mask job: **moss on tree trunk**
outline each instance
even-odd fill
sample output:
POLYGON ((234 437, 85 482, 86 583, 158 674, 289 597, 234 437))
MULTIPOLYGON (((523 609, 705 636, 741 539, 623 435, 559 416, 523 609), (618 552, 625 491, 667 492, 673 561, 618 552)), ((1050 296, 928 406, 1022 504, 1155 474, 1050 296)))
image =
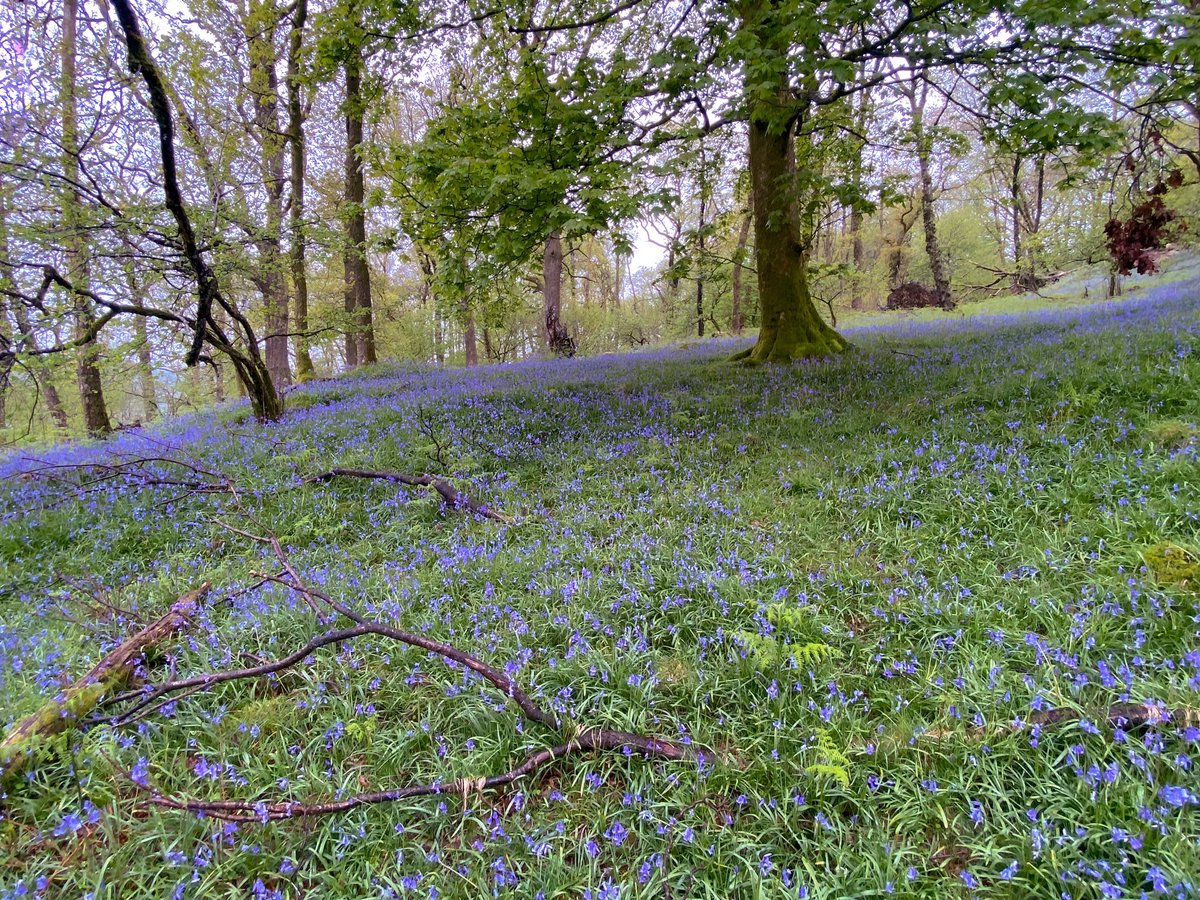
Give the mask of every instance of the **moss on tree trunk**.
POLYGON ((733 357, 754 362, 786 362, 801 358, 826 357, 847 350, 849 343, 822 319, 812 301, 808 283, 808 252, 797 227, 793 191, 793 158, 790 146, 791 136, 764 118, 752 117, 749 132, 749 157, 756 242, 755 250, 761 317, 759 336, 755 346, 733 357))

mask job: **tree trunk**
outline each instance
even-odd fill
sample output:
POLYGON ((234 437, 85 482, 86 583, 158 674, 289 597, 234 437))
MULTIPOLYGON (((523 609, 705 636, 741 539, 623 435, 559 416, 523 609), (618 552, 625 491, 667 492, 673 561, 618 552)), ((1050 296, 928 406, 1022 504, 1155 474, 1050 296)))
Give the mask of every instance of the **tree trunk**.
POLYGON ((752 215, 748 213, 743 219, 739 232, 737 246, 734 254, 731 281, 732 298, 731 321, 731 332, 736 335, 741 335, 744 326, 742 304, 744 263, 752 219, 752 215))
POLYGON ((851 309, 860 310, 864 308, 864 299, 862 285, 864 254, 864 246, 862 233, 863 219, 863 212, 860 206, 856 203, 852 208, 850 213, 851 259, 853 269, 851 287, 851 309))
POLYGON ((911 86, 909 97, 912 116, 912 126, 917 149, 920 183, 920 200, 926 250, 934 283, 934 293, 939 305, 944 309, 953 309, 954 305, 948 272, 940 247, 936 221, 935 201, 931 168, 932 138, 927 132, 924 125, 924 112, 928 90, 928 82, 923 78, 911 86))
POLYGON ((137 354, 138 360, 138 381, 143 407, 143 422, 148 422, 158 417, 158 408, 152 362, 152 350, 150 344, 146 317, 137 315, 134 319, 135 327, 135 334, 138 344, 137 354))
POLYGON ((365 224, 365 165, 362 156, 364 104, 361 88, 362 59, 352 57, 345 62, 346 91, 345 112, 346 135, 345 184, 346 247, 344 257, 345 279, 345 309, 350 326, 346 343, 347 365, 352 368, 377 362, 372 319, 372 307, 365 224))
POLYGON ((1012 224, 1013 257, 1015 276, 1013 286, 1018 291, 1036 291, 1039 286, 1034 268, 1034 262, 1030 248, 1025 245, 1023 219, 1027 216, 1021 178, 1024 158, 1020 154, 1014 155, 1010 183, 1010 197, 1012 224))
POLYGON ((734 357, 755 362, 787 362, 798 358, 823 357, 846 350, 850 345, 821 319, 811 299, 808 281, 808 252, 796 230, 793 198, 790 191, 794 166, 788 130, 772 126, 767 110, 761 115, 752 114, 749 124, 749 164, 755 231, 755 256, 759 291, 760 329, 756 345, 734 357))
POLYGON ((466 319, 464 331, 464 345, 465 365, 468 367, 476 367, 478 364, 478 356, 476 326, 474 315, 469 309, 466 314, 466 319))
POLYGON ((561 320, 561 298, 563 259, 561 237, 558 232, 552 232, 546 240, 543 263, 544 335, 549 350, 557 356, 574 356, 575 344, 561 320))
POLYGON ((621 310, 622 270, 622 257, 619 249, 614 243, 614 278, 610 300, 611 309, 616 310, 621 310))
POLYGON ((886 250, 888 266, 888 291, 894 290, 904 282, 907 270, 905 255, 905 245, 920 205, 914 202, 910 206, 897 209, 894 234, 887 244, 886 250))
MULTIPOLYGON (((138 389, 142 403, 142 422, 148 422, 158 417, 159 413, 152 361, 152 350, 150 343, 146 316, 134 316, 134 329, 137 346, 137 357, 138 389)), ((125 276, 130 298, 137 305, 144 305, 144 298, 142 290, 133 270, 133 265, 130 261, 125 264, 125 276)))
MULTIPOLYGON (((707 208, 706 197, 704 193, 706 189, 702 182, 699 211, 698 234, 697 248, 698 252, 696 279, 696 303, 697 333, 698 337, 704 337, 705 332, 704 313, 704 293, 703 256, 705 249, 705 221, 707 208)), ((703 166, 703 154, 700 161, 703 166)))
POLYGON ((290 154, 290 229, 289 262, 294 294, 293 306, 294 326, 293 346, 296 359, 296 377, 299 382, 307 381, 314 376, 315 371, 310 352, 310 340, 308 334, 308 291, 306 267, 306 242, 304 229, 306 148, 301 90, 300 58, 307 13, 307 0, 296 0, 289 40, 287 69, 288 105, 288 138, 290 154))
POLYGON ((291 384, 291 373, 288 348, 288 299, 281 239, 283 212, 284 172, 284 140, 278 117, 279 90, 276 68, 278 56, 274 38, 279 15, 271 0, 252 0, 245 23, 250 69, 249 85, 260 152, 259 166, 266 193, 266 227, 256 242, 258 269, 254 278, 263 299, 265 318, 265 351, 266 365, 275 387, 282 390, 291 384))
MULTIPOLYGON (((64 175, 63 217, 67 240, 66 256, 68 279, 77 286, 86 289, 88 277, 86 260, 81 233, 81 203, 76 186, 79 181, 77 114, 77 83, 76 79, 78 0, 64 0, 62 53, 62 140, 64 175)), ((106 405, 98 362, 98 342, 94 337, 76 349, 76 373, 85 427, 88 434, 94 437, 106 435, 112 431, 106 405)), ((87 298, 76 292, 71 298, 74 311, 74 338, 83 341, 95 322, 87 298)))

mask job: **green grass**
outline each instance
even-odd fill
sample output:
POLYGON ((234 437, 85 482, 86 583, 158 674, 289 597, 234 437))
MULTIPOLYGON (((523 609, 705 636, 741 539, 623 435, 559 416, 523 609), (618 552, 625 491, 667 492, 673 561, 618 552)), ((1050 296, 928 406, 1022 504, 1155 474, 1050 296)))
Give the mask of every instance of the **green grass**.
POLYGON ((324 819, 236 827, 145 806, 129 772, 165 793, 210 798, 313 798, 500 771, 560 737, 518 719, 493 690, 432 658, 371 639, 321 654, 279 678, 223 685, 124 730, 98 725, 46 755, 22 783, 7 786, 0 829, 0 894, 97 897, 528 897, 731 898, 920 896, 1079 897, 1193 894, 1200 865, 1195 732, 1181 723, 1117 734, 1094 715, 1117 700, 1200 706, 1196 592, 1190 574, 1200 511, 1200 461, 1190 432, 1200 419, 1196 284, 1161 288, 1148 301, 1039 316, 864 329, 851 335, 859 350, 829 363, 747 369, 723 362, 732 344, 715 342, 683 351, 452 373, 407 370, 303 388, 288 420, 271 428, 199 418, 111 445, 54 450, 63 461, 151 453, 188 459, 237 481, 240 507, 219 494, 174 501, 181 491, 114 484, 81 498, 64 486, 10 476, 0 542, 4 718, 14 721, 136 625, 112 606, 150 617, 202 579, 216 582, 212 605, 187 638, 147 662, 151 680, 241 665, 247 654, 280 657, 322 628, 293 593, 270 585, 239 593, 276 562, 217 521, 278 533, 305 576, 362 611, 508 666, 543 702, 575 720, 693 741, 720 754, 702 767, 606 755, 570 759, 515 791, 384 805, 324 819), (437 442, 460 485, 519 518, 512 527, 441 509, 431 497, 377 482, 300 485, 298 476, 338 464, 429 471, 437 442), (1082 709, 1086 720, 1040 731, 1011 727, 1036 708, 1082 709))

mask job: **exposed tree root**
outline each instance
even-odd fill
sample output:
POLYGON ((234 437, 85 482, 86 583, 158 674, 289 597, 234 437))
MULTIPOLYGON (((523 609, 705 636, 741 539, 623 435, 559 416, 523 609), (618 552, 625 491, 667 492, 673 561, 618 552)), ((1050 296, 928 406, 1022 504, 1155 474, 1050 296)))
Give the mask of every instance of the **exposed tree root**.
POLYGON ((429 474, 413 475, 390 471, 347 468, 334 468, 306 479, 306 483, 326 482, 341 477, 383 480, 415 487, 429 487, 435 490, 452 509, 464 509, 493 520, 511 524, 512 518, 460 492, 451 484, 445 480, 429 474))
POLYGON ((74 727, 100 703, 105 696, 126 682, 132 673, 137 660, 147 648, 161 643, 186 626, 212 586, 205 583, 198 588, 180 597, 165 614, 124 641, 109 653, 85 675, 73 683, 58 697, 45 703, 38 711, 13 726, 0 743, 0 778, 10 776, 21 769, 44 740, 74 727))

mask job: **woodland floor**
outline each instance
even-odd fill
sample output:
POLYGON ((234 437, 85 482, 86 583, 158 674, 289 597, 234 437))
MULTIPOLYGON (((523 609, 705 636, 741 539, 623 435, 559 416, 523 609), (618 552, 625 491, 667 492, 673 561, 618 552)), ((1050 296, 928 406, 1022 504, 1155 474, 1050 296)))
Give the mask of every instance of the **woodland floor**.
POLYGON ((0 458, 0 720, 22 718, 186 592, 209 580, 213 591, 182 637, 148 656, 143 677, 152 683, 276 660, 331 628, 294 578, 373 620, 459 647, 518 682, 563 728, 526 720, 501 692, 463 666, 370 634, 323 648, 280 674, 217 684, 118 727, 99 722, 49 746, 6 788, 0 818, 0 897, 577 897, 590 898, 1195 896, 1200 887, 1200 719, 1200 560, 1200 280, 1178 280, 1125 300, 975 316, 912 316, 847 331, 857 350, 831 362, 746 368, 723 361, 746 341, 716 340, 661 352, 466 370, 393 369, 297 389, 282 423, 258 428, 237 409, 196 416, 95 444, 67 445, 0 458), (648 759, 638 752, 574 753, 507 787, 380 803, 326 816, 234 823, 150 804, 154 798, 315 802, 411 784, 489 776, 585 730, 614 728, 701 748, 701 761, 648 759), (448 507, 432 489, 350 477, 308 480, 337 466, 440 475, 511 522, 448 507), (275 535, 295 574, 255 537, 275 535), (1133 722, 1113 711, 1149 710, 1133 722))

